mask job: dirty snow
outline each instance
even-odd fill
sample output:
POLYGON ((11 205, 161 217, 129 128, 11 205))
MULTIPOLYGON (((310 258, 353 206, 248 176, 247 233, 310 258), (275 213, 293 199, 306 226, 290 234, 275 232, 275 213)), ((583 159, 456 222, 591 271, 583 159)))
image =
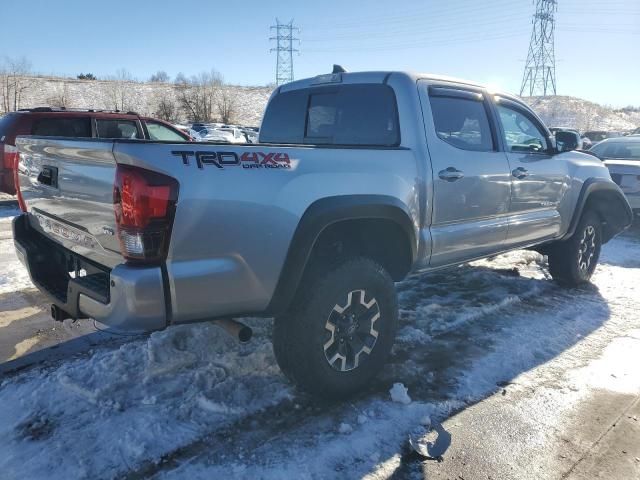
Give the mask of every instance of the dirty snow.
MULTIPOLYGON (((32 286, 28 274, 16 256, 13 242, 5 241, 7 242, 0 242, 0 295, 7 293, 24 289, 32 286)), ((10 230, 10 225, 14 216, 20 213, 18 209, 13 207, 9 208, 0 208, 0 227, 5 227, 10 230)))
MULTIPOLYGON (((515 252, 446 271, 413 277, 398 285, 402 324, 390 364, 368 391, 346 403, 319 402, 295 392, 277 368, 270 343, 271 321, 248 319, 256 334, 248 345, 237 344, 212 324, 173 327, 118 347, 98 347, 87 355, 31 369, 5 379, 0 385, 0 469, 4 478, 108 478, 132 473, 161 478, 388 478, 399 466, 409 438, 426 449, 434 447, 431 436, 452 413, 501 389, 516 390, 525 377, 563 378, 569 389, 564 408, 579 400, 582 386, 601 382, 596 366, 586 369, 586 348, 614 355, 609 345, 615 338, 621 355, 625 353, 624 334, 640 330, 637 316, 640 281, 640 242, 630 233, 607 244, 592 286, 565 291, 549 281, 542 256, 531 252, 515 252)), ((5 291, 28 287, 16 258, 1 251, 5 291)), ((628 366, 615 381, 621 391, 631 391, 638 387, 628 366)))

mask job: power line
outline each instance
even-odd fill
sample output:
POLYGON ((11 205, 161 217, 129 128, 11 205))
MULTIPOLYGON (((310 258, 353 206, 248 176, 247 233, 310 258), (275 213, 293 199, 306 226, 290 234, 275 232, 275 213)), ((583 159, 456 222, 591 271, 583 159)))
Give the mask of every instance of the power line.
POLYGON ((299 38, 294 37, 294 33, 299 34, 299 28, 295 27, 292 20, 288 23, 282 23, 276 18, 276 25, 270 27, 270 30, 276 32, 275 36, 270 37, 270 41, 276 41, 276 47, 269 50, 276 53, 276 84, 279 85, 290 82, 294 80, 293 53, 300 51, 293 48, 294 42, 299 42, 299 38))
POLYGON ((555 29, 555 20, 554 15, 557 10, 557 0, 535 0, 536 10, 533 19, 533 28, 520 91, 521 96, 526 93, 530 96, 551 94, 556 96, 556 79, 554 33, 555 29))

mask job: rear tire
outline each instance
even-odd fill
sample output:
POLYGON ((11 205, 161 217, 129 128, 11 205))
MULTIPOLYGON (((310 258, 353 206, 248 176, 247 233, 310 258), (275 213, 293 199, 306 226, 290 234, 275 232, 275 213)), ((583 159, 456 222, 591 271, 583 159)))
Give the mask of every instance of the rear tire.
POLYGON ((582 216, 574 234, 571 238, 553 245, 549 252, 548 257, 549 270, 554 280, 565 286, 574 287, 588 282, 596 268, 600 255, 602 243, 602 225, 599 217, 594 211, 586 211, 582 216))
POLYGON ((284 374, 300 388, 315 395, 334 398, 347 396, 361 390, 383 367, 391 351, 397 329, 398 315, 396 292, 393 281, 383 267, 368 258, 356 257, 324 270, 313 269, 301 284, 302 294, 298 295, 289 311, 275 320, 273 339, 275 356, 284 374))

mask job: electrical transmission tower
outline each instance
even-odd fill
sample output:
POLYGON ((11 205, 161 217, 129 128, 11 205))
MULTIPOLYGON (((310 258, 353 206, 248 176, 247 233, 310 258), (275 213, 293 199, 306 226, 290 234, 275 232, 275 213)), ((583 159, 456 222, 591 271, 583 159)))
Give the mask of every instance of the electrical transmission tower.
POLYGON ((276 25, 270 27, 270 30, 276 32, 275 36, 270 37, 270 41, 276 41, 276 47, 271 49, 271 52, 276 52, 276 84, 280 85, 294 80, 293 57, 293 52, 299 52, 299 50, 294 48, 294 42, 299 42, 299 38, 294 37, 294 34, 299 34, 299 28, 295 27, 292 20, 288 23, 282 23, 276 18, 276 25))
POLYGON ((535 0, 536 10, 533 19, 533 29, 521 87, 520 94, 529 96, 540 95, 556 95, 556 77, 554 43, 555 20, 554 15, 557 10, 557 0, 535 0))

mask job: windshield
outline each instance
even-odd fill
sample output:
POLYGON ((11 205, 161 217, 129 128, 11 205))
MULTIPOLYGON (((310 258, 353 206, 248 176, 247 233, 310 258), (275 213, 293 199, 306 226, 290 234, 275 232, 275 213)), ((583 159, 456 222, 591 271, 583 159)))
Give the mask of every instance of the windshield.
POLYGON ((591 151, 601 158, 610 159, 623 159, 640 161, 640 142, 603 142, 591 148, 591 151))

